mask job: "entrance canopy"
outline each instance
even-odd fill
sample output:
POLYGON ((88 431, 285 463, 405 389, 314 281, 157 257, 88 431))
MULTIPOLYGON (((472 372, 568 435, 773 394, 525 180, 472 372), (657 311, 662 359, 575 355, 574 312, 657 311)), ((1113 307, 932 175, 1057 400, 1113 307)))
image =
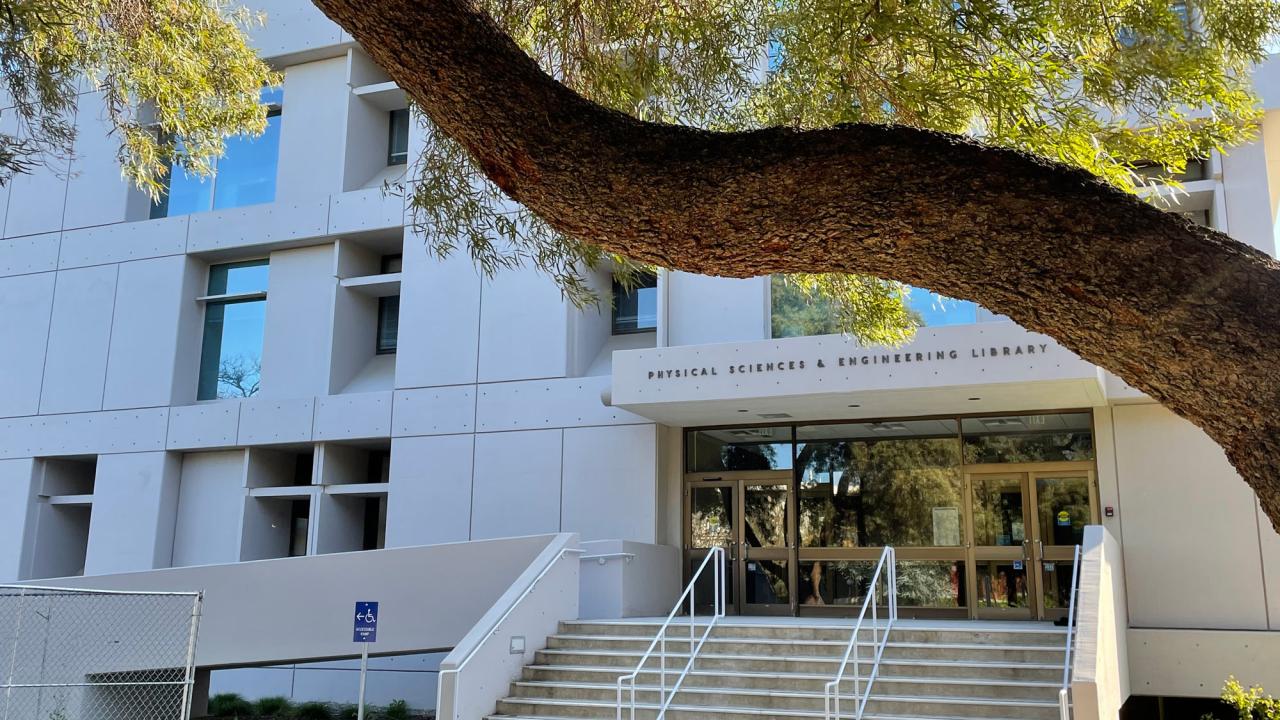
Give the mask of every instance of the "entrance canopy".
POLYGON ((729 423, 972 413, 1090 407, 1105 404, 1106 396, 1102 371, 1042 334, 1032 333, 1009 321, 920 329, 913 341, 899 348, 864 347, 842 334, 748 342, 617 351, 613 358, 612 405, 668 425, 688 427, 729 423))

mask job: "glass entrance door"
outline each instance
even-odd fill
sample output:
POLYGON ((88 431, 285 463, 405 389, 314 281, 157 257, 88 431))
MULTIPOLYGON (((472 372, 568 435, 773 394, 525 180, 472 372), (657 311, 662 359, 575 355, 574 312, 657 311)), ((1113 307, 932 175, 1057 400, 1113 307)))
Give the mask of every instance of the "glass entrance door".
POLYGON ((1065 616, 1069 600, 1075 547, 1082 541, 1084 525, 1096 521, 1093 473, 1079 470, 1035 470, 1016 473, 974 473, 969 475, 974 543, 971 562, 974 593, 974 614, 978 617, 1017 619, 1055 619, 1065 616))
POLYGON ((1077 472, 1031 472, 1031 483, 1034 494, 1036 541, 1035 551, 1040 571, 1038 580, 1039 618, 1054 619, 1066 616, 1069 604, 1075 546, 1082 542, 1084 526, 1096 521, 1094 509, 1097 505, 1091 473, 1077 472))
POLYGON ((977 616, 1016 619, 1031 619, 1035 613, 1033 589, 1034 574, 1027 571, 1032 561, 1031 537, 1028 522, 1030 504, 1027 473, 970 474, 973 533, 973 576, 974 606, 977 616))
MULTIPOLYGON (((726 587, 728 611, 744 614, 790 614, 793 608, 794 567, 792 562, 794 517, 791 501, 791 472, 744 472, 741 477, 692 478, 686 484, 689 524, 686 530, 686 577, 696 570, 711 547, 725 548, 727 570, 726 587)), ((695 590, 700 605, 710 605, 713 589, 711 576, 705 572, 695 590)))

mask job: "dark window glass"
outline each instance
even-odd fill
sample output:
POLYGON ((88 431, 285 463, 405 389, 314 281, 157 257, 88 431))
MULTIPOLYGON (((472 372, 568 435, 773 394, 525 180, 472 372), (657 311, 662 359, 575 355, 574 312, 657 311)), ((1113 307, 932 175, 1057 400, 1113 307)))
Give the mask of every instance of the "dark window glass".
POLYGON ((262 90, 262 102, 268 106, 267 125, 262 135, 255 137, 240 135, 225 138, 224 154, 215 161, 213 177, 203 177, 189 174, 178 164, 171 165, 165 180, 166 188, 161 200, 151 206, 150 218, 170 217, 216 209, 232 208, 274 201, 279 150, 282 90, 276 87, 262 90))
POLYGON ((791 469, 792 465, 791 427, 757 427, 753 428, 734 428, 704 431, 693 431, 688 433, 686 447, 686 469, 690 472, 709 472, 747 470, 791 469))
POLYGON ((1090 413, 1066 413, 1064 414, 1022 415, 976 418, 965 418, 963 422, 965 462, 974 464, 993 463, 1091 460, 1095 458, 1090 413))
POLYGON ((387 165, 392 166, 407 163, 410 117, 408 108, 391 111, 389 115, 389 140, 387 165))
POLYGON ((308 500, 293 500, 291 504, 291 519, 289 545, 289 557, 303 556, 307 554, 309 528, 309 510, 310 504, 308 500))
POLYGON ((295 486, 308 486, 312 484, 312 474, 314 459, 314 453, 303 453, 295 456, 294 476, 291 484, 295 486))
POLYGON ((960 449, 954 420, 926 420, 922 421, 857 423, 797 428, 797 466, 800 471, 799 541, 802 547, 931 546, 953 547, 963 545, 960 449))
POLYGON ((382 549, 385 545, 385 526, 384 499, 380 497, 370 497, 365 499, 363 518, 362 539, 362 550, 371 550, 382 549))
POLYGON ((366 483, 384 483, 389 481, 390 450, 371 450, 368 456, 368 465, 366 483))
POLYGON ((398 254, 381 256, 380 265, 380 274, 386 274, 397 273, 402 272, 402 255, 398 254))
POLYGON ((612 322, 613 334, 625 334, 655 330, 657 326, 657 277, 653 274, 646 273, 637 278, 635 286, 629 289, 615 280, 612 286, 614 304, 612 322))
POLYGON ((398 319, 400 298, 398 295, 379 298, 377 342, 376 352, 380 354, 395 353, 397 348, 398 340, 398 319))

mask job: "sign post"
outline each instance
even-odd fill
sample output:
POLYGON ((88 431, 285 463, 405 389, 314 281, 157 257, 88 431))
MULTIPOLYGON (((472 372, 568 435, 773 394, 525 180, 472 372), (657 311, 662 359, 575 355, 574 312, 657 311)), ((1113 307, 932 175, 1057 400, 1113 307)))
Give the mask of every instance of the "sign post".
POLYGON ((358 720, 364 720, 364 700, 366 681, 368 653, 368 648, 370 643, 376 642, 378 613, 378 602, 358 601, 355 605, 355 611, 353 627, 353 642, 361 643, 362 647, 357 712, 358 720))

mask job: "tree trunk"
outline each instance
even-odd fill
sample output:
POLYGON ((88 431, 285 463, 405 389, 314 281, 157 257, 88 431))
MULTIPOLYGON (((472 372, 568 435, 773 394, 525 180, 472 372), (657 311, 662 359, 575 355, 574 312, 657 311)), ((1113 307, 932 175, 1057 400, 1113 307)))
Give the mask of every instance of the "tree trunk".
POLYGON ((1083 171, 955 136, 904 127, 853 125, 804 132, 778 128, 726 134, 644 122, 589 102, 548 76, 483 13, 466 0, 315 0, 316 5, 346 29, 442 130, 463 144, 497 185, 559 230, 635 259, 694 273, 738 277, 775 273, 849 272, 891 278, 978 303, 1042 333, 1115 374, 1208 432, 1255 491, 1274 527, 1280 528, 1280 421, 1275 410, 1280 389, 1280 264, 1252 248, 1111 188, 1083 171))

